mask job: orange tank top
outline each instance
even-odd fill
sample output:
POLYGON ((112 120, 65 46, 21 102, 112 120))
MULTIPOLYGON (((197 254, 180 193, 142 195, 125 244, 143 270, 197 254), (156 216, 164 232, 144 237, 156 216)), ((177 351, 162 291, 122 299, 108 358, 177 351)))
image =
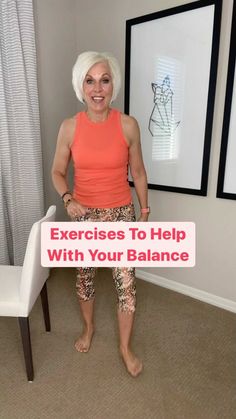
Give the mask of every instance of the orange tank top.
POLYGON ((113 208, 129 204, 132 200, 131 193, 128 181, 128 145, 123 133, 121 123, 121 114, 118 110, 112 109, 109 114, 107 120, 97 123, 91 121, 85 112, 78 113, 76 117, 76 127, 73 142, 71 148, 72 158, 74 165, 74 185, 73 196, 83 205, 87 207, 100 208, 113 208))

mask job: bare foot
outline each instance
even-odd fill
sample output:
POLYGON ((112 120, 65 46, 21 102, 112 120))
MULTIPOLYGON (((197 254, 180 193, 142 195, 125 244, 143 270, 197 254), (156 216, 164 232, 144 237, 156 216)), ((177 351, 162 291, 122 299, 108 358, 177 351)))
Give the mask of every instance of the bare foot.
POLYGON ((128 349, 124 350, 125 349, 120 348, 120 351, 124 362, 128 371, 132 377, 137 377, 141 372, 143 368, 142 362, 135 356, 133 352, 128 349))
POLYGON ((78 352, 82 352, 85 353, 89 351, 94 331, 93 329, 87 330, 89 329, 85 329, 83 333, 78 339, 75 343, 75 347, 78 352))

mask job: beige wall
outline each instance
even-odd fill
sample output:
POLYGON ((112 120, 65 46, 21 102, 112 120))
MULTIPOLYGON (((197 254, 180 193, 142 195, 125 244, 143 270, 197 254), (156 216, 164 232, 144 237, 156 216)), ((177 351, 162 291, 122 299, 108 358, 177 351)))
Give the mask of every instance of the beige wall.
POLYGON ((36 41, 38 64, 38 77, 41 131, 43 154, 44 184, 45 190, 45 208, 54 202, 57 206, 57 219, 64 219, 64 210, 60 200, 52 185, 50 172, 55 149, 58 131, 62 120, 76 113, 77 109, 77 103, 71 83, 71 70, 77 53, 76 48, 76 25, 75 0, 34 0, 34 11, 36 31, 36 41))
MULTIPOLYGON (((49 180, 49 169, 55 144, 55 137, 61 120, 68 115, 73 114, 76 106, 70 83, 71 67, 78 53, 88 49, 92 50, 111 51, 117 56, 124 72, 125 42, 125 20, 134 17, 186 3, 189 1, 165 0, 119 0, 119 2, 108 0, 70 0, 34 0, 36 5, 38 25, 39 85, 42 131, 44 154, 45 184, 47 205, 50 202, 57 202, 49 180)), ((216 199, 216 188, 226 79, 232 5, 232 0, 223 0, 223 11, 219 63, 209 176, 208 197, 203 197, 149 190, 150 202, 152 209, 151 220, 170 221, 195 221, 197 231, 197 262, 195 268, 143 269, 151 273, 171 280, 236 302, 236 247, 235 243, 236 231, 235 215, 236 211, 236 201, 216 199)), ((123 89, 115 105, 123 110, 123 89)))
MULTIPOLYGON (((192 221, 196 222, 197 238, 197 260, 196 267, 192 268, 144 269, 144 270, 165 278, 229 299, 236 301, 236 202, 222 199, 216 199, 216 188, 224 98, 225 89, 230 29, 230 23, 232 8, 232 0, 224 0, 223 12, 217 89, 209 177, 208 197, 194 196, 153 190, 149 192, 152 213, 151 220, 172 221, 192 221)), ((77 45, 78 51, 90 49, 112 51, 118 58, 124 71, 125 45, 125 20, 189 2, 172 0, 128 0, 119 0, 119 2, 107 0, 88 0, 84 2, 76 0, 77 12, 77 45)), ((116 106, 123 110, 123 89, 116 106)))

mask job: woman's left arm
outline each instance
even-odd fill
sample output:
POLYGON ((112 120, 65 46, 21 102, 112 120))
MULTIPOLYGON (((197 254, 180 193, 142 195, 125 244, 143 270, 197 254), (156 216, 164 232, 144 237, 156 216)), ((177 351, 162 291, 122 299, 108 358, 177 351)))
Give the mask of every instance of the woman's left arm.
MULTIPOLYGON (((129 146, 129 163, 130 169, 134 184, 136 193, 140 204, 140 210, 148 208, 148 198, 147 177, 146 172, 143 161, 142 154, 140 138, 140 132, 138 124, 135 118, 131 117, 127 115, 122 115, 122 120, 123 130, 129 146)), ((141 210, 140 211, 140 216, 138 221, 147 221, 148 219, 149 213, 141 213, 141 210)))

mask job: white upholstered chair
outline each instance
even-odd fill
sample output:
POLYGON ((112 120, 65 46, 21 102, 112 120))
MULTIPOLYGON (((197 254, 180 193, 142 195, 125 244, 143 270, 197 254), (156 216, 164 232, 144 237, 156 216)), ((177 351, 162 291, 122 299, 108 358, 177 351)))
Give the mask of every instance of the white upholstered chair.
POLYGON ((50 331, 50 319, 49 314, 46 281, 49 275, 49 269, 41 266, 41 254, 40 250, 41 244, 41 226, 42 222, 55 220, 56 206, 50 206, 45 216, 40 220, 34 223, 30 232, 26 249, 23 266, 16 266, 0 265, 0 316, 18 317, 19 321, 28 381, 33 381, 34 375, 31 344, 29 322, 29 315, 36 300, 40 293, 42 304, 46 331, 50 331))

